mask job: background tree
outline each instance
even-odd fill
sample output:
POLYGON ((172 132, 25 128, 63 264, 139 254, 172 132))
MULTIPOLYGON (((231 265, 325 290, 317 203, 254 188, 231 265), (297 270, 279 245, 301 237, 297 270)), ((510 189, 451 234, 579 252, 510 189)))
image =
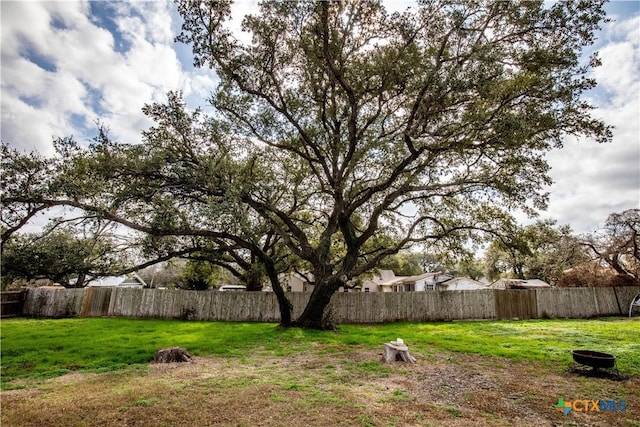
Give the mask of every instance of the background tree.
POLYGON ((507 237, 501 237, 494 240, 490 245, 485 254, 485 275, 490 280, 494 280, 500 277, 509 277, 517 279, 525 279, 525 268, 526 260, 532 256, 532 251, 524 235, 524 229, 514 228, 507 237))
POLYGON ((471 278, 475 280, 481 280, 484 276, 484 270, 482 262, 474 257, 473 255, 469 255, 458 260, 453 267, 449 271, 453 274, 457 276, 467 277, 471 278))
POLYGON ((419 275, 425 272, 422 265, 423 254, 407 251, 402 251, 381 261, 378 268, 383 269, 392 270, 396 276, 410 276, 419 275))
POLYGON ((590 251, 595 259, 611 267, 618 275, 627 275, 637 280, 640 279, 640 209, 631 209, 618 213, 612 213, 607 219, 603 228, 596 233, 589 234, 583 239, 583 243, 590 251))
POLYGON ((217 284, 217 278, 219 277, 218 268, 207 261, 200 261, 188 260, 185 265, 184 268, 180 274, 183 284, 182 288, 190 290, 206 290, 217 284))
POLYGON ((6 242, 1 254, 2 266, 2 278, 4 287, 15 280, 22 279, 29 281, 41 279, 47 279, 67 287, 84 287, 89 279, 111 274, 120 270, 126 262, 121 249, 115 239, 102 229, 92 235, 79 236, 74 234, 69 228, 58 228, 53 230, 48 230, 40 234, 16 234, 6 242))
POLYGON ((54 162, 50 159, 44 158, 36 153, 24 154, 2 142, 0 146, 0 169, 2 173, 2 186, 0 190, 0 202, 8 195, 17 196, 26 202, 10 203, 3 203, 0 215, 0 249, 4 249, 5 244, 11 236, 25 225, 35 216, 52 207, 50 203, 35 200, 42 200, 49 191, 52 178, 56 176, 54 162))
POLYGON ((446 254, 438 253, 421 253, 420 265, 424 272, 444 272, 448 271, 448 266, 445 265, 446 254))
POLYGON ((552 220, 539 221, 526 228, 526 237, 529 242, 529 247, 533 249, 531 254, 526 263, 526 278, 538 278, 552 284, 556 285, 565 270, 572 268, 583 263, 589 259, 577 236, 574 235, 569 225, 556 226, 556 221, 552 220))
POLYGON ((564 271, 556 285, 560 287, 600 287, 623 286, 638 286, 640 282, 629 275, 617 273, 611 268, 596 261, 581 264, 573 268, 564 271))
POLYGON ((160 262, 142 269, 139 272, 140 277, 152 288, 169 288, 182 287, 182 282, 180 277, 186 261, 178 258, 174 258, 169 261, 160 262))
POLYGON ((565 270, 572 268, 589 259, 577 237, 572 234, 572 229, 568 225, 556 226, 555 220, 545 220, 523 227, 519 227, 511 232, 509 238, 503 238, 494 240, 486 251, 484 261, 486 278, 493 281, 501 277, 521 279, 539 279, 555 285, 565 270))
MULTIPOLYGON (((260 195, 264 200, 277 199, 292 188, 290 179, 288 185, 268 186, 271 166, 259 162, 260 152, 247 157, 243 147, 231 145, 219 121, 203 118, 200 111, 188 112, 179 93, 168 93, 168 103, 148 105, 143 110, 157 125, 143 133, 144 144, 134 145, 120 144, 109 139, 107 129, 101 127, 94 142, 85 148, 68 138, 56 140, 56 157, 47 160, 52 166, 47 188, 38 193, 31 190, 32 182, 26 178, 6 191, 2 199, 3 209, 17 209, 23 204, 41 204, 49 206, 70 206, 90 217, 97 217, 121 224, 144 236, 140 242, 143 255, 151 260, 137 264, 142 267, 174 257, 192 257, 198 253, 207 255, 206 261, 214 262, 241 276, 246 272, 264 272, 279 302, 283 326, 291 324, 291 305, 278 281, 278 273, 293 260, 283 248, 281 240, 249 206, 240 202, 238 196, 248 184, 262 175, 260 195), (222 262, 221 252, 227 254, 232 262, 222 262), (258 262, 262 269, 251 265, 258 262)), ((19 161, 26 156, 16 153, 7 163, 19 161)), ((288 212, 292 213, 301 205, 302 201, 293 204, 288 212)), ((38 156, 32 155, 39 162, 45 162, 38 156)), ((255 282, 255 273, 250 278, 255 282)))

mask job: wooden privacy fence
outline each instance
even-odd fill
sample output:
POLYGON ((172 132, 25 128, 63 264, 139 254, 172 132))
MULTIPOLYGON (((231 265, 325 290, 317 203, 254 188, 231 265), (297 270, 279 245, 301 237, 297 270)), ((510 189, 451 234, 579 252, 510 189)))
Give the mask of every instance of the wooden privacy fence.
MULTIPOLYGON (((548 317, 579 318, 625 315, 634 296, 640 291, 640 287, 617 287, 613 288, 568 288, 529 290, 487 290, 410 292, 400 293, 339 293, 334 295, 330 307, 333 316, 339 323, 375 323, 401 321, 430 321, 466 319, 523 319, 548 317)), ((39 289, 27 290, 21 315, 33 317, 96 317, 107 316, 141 318, 163 318, 193 320, 276 322, 281 319, 275 294, 262 292, 219 292, 143 289, 95 288, 61 290, 39 289)), ((299 317, 309 299, 310 293, 289 293, 288 296, 293 306, 293 318, 299 317)))

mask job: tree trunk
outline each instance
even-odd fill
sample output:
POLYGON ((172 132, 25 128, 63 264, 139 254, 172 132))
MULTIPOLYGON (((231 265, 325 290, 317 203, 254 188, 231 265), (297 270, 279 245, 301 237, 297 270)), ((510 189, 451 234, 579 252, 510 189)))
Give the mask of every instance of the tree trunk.
POLYGON ((634 276, 623 268, 620 264, 618 258, 618 254, 611 254, 605 256, 604 259, 609 265, 612 268, 620 275, 629 275, 634 276))
POLYGON ((245 278, 246 290, 246 291, 251 292, 257 292, 262 291, 262 286, 263 288, 262 281, 263 277, 250 274, 245 278))
POLYGON ((293 326, 312 329, 329 330, 336 329, 336 325, 326 309, 330 302, 332 297, 343 283, 342 281, 336 278, 332 278, 327 281, 321 281, 315 284, 314 288, 309 301, 303 312, 300 316, 293 324, 293 326))
POLYGON ((246 271, 244 275, 243 279, 246 285, 246 290, 255 292, 256 291, 261 291, 263 286, 264 272, 265 269, 264 262, 258 262, 257 257, 253 250, 251 253, 251 261, 249 267, 246 271))
POLYGON ((279 281, 277 272, 273 263, 269 260, 265 259, 263 262, 273 290, 278 302, 281 320, 279 325, 283 327, 288 327, 292 326, 292 304, 288 299, 279 281))
POLYGON ((85 287, 84 286, 86 278, 86 274, 84 272, 80 272, 82 273, 79 273, 77 280, 74 287, 79 288, 85 287))
POLYGON ((290 302, 283 293, 281 297, 276 291, 276 296, 278 300, 279 308, 281 316, 280 327, 288 327, 292 326, 292 306, 290 302))

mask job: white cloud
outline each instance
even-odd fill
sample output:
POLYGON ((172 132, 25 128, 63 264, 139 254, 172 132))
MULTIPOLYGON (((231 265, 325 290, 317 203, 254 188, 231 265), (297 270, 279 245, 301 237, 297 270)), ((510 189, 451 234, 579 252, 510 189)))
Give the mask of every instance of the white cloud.
POLYGON ((608 25, 606 29, 608 31, 610 39, 621 38, 629 40, 637 46, 640 42, 640 15, 630 16, 621 16, 613 15, 609 17, 613 20, 608 25))
MULTIPOLYGON (((163 100, 167 91, 185 88, 187 93, 202 92, 202 87, 190 84, 190 78, 183 70, 174 50, 171 9, 174 4, 167 2, 108 3, 115 13, 113 21, 129 48, 124 52, 116 52, 114 36, 110 31, 97 25, 98 20, 90 15, 89 2, 2 2, 2 9, 2 110, 2 140, 15 146, 47 152, 51 151, 51 137, 74 135, 83 142, 95 134, 94 121, 99 120, 109 127, 114 138, 126 142, 139 142, 141 131, 151 124, 140 111, 145 103, 163 100), (30 26, 19 25, 23 16, 29 16, 30 26), (33 62, 38 62, 45 68, 54 70, 47 71, 33 62)), ((205 76, 198 79, 200 85, 204 84, 205 76)))
POLYGON ((603 89, 613 96, 611 101, 615 104, 620 104, 626 102, 633 102, 637 97, 640 90, 640 81, 637 74, 638 68, 638 45, 629 41, 611 44, 606 46, 600 50, 600 57, 602 61, 602 66, 594 69, 594 76, 603 89))
POLYGON ((570 137, 566 140, 563 149, 550 153, 548 159, 552 168, 551 175, 555 182, 550 188, 551 195, 549 210, 543 216, 557 219, 560 224, 570 223, 575 231, 580 233, 592 231, 612 213, 632 208, 640 208, 640 77, 638 73, 638 62, 640 58, 640 14, 625 20, 618 18, 616 24, 605 27, 602 39, 608 43, 600 48, 602 66, 593 71, 599 86, 592 100, 596 108, 594 115, 613 127, 613 142, 605 144, 599 144, 585 139, 578 141, 570 137))

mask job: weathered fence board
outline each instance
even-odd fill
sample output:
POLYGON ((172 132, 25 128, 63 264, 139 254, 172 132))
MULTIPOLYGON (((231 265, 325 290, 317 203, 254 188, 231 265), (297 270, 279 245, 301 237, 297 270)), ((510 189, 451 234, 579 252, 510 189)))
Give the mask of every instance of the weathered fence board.
POLYGON ((98 317, 107 316, 113 288, 99 288, 89 287, 86 291, 83 302, 82 310, 80 315, 84 317, 98 317))
MULTIPOLYGON (((465 301, 464 305, 473 311, 466 312, 466 318, 473 319, 493 319, 497 317, 495 296, 490 290, 481 290, 479 294, 471 301, 465 301)), ((468 300, 470 295, 469 293, 464 293, 463 296, 468 300)))
MULTIPOLYGON (((333 296, 330 305, 332 315, 338 323, 374 323, 404 321, 431 321, 465 319, 522 319, 548 317, 584 318, 626 314, 632 298, 640 291, 640 287, 621 287, 617 288, 566 288, 531 290, 489 290, 391 293, 338 293, 333 296)), ((26 293, 21 315, 37 317, 113 316, 118 317, 183 319, 188 320, 277 322, 280 318, 277 300, 273 293, 179 291, 146 289, 88 288, 63 290, 29 289, 26 293)), ((287 293, 293 308, 293 319, 298 318, 310 298, 310 293, 287 293)))
POLYGON ((621 314, 624 315, 628 315, 628 311, 631 303, 633 299, 640 291, 640 287, 614 287, 614 291, 618 305, 620 306, 621 314))
POLYGON ((496 307, 496 317, 500 319, 525 319, 538 318, 538 311, 536 294, 536 290, 494 290, 494 294, 496 307))
POLYGON ((554 289, 537 290, 537 296, 538 312, 544 317, 573 318, 587 318, 594 317, 599 315, 596 305, 592 288, 558 288, 554 289))
POLYGON ((418 310, 415 315, 415 320, 420 319, 430 320, 434 321, 443 320, 440 314, 442 310, 438 303, 440 299, 438 295, 430 293, 425 292, 424 295, 420 295, 420 298, 418 298, 418 310))
POLYGON ((37 313, 36 317, 52 317, 56 318, 69 317, 75 317, 81 314, 86 292, 86 289, 67 289, 63 290, 49 289, 30 289, 26 291, 25 301, 23 307, 23 314, 32 315, 29 313, 37 313))
POLYGON ((21 315, 23 309, 24 299, 24 291, 8 291, 6 292, 2 292, 0 298, 0 317, 5 318, 9 317, 13 317, 21 315))
MULTIPOLYGON (((295 319, 299 317, 302 313, 305 307, 308 302, 310 297, 310 293, 302 292, 288 292, 287 296, 293 307, 292 314, 292 318, 295 319)), ((278 320, 280 319, 280 315, 278 310, 278 320)), ((275 295, 272 295, 273 298, 276 298, 275 295)))
MULTIPOLYGON (((621 312, 621 308, 618 303, 616 296, 615 288, 612 287, 608 288, 592 288, 593 296, 599 316, 619 315, 621 312)), ((624 313, 623 309, 622 313, 624 313)))

